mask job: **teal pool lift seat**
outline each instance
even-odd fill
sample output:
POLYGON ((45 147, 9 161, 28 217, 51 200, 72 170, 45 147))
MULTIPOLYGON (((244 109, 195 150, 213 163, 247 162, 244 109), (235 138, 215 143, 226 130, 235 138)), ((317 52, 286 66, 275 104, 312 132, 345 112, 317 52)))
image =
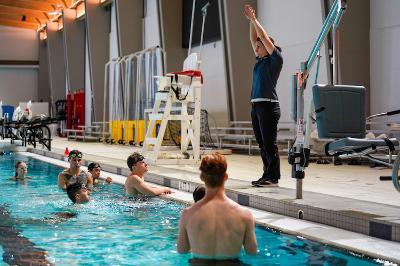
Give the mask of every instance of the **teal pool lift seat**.
MULTIPOLYGON (((329 138, 335 140, 325 145, 325 150, 327 155, 336 156, 340 158, 365 158, 389 167, 393 169, 391 178, 396 189, 400 192, 400 187, 398 175, 400 160, 400 155, 394 154, 400 151, 399 142, 396 138, 374 139, 366 139, 365 96, 365 88, 361 86, 333 85, 324 85, 316 84, 312 88, 318 134, 320 138, 329 138), (387 159, 377 155, 378 152, 388 152, 388 157, 387 159)), ((372 118, 385 115, 392 115, 400 113, 400 111, 394 111, 370 117, 372 118)))

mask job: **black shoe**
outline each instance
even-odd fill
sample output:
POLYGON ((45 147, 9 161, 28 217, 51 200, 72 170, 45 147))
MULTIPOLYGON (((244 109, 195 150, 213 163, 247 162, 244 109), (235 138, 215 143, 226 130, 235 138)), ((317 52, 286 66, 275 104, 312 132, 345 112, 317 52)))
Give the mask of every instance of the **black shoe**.
POLYGON ((251 184, 256 187, 277 187, 278 185, 278 180, 271 180, 264 178, 260 178, 260 179, 256 181, 252 181, 251 184))

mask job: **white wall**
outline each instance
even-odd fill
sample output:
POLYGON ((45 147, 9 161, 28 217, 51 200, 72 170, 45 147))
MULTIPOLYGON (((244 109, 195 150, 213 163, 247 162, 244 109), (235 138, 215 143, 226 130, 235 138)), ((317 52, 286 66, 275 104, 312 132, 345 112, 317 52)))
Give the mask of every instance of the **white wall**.
POLYGON ((19 102, 27 102, 28 100, 37 101, 37 89, 38 69, 10 68, 6 68, 0 67, 0 98, 3 102, 3 105, 7 105, 18 106, 19 102))
MULTIPOLYGON (((387 0, 383 1, 375 0, 370 0, 371 21, 370 42, 370 51, 371 99, 371 114, 385 112, 400 109, 400 48, 400 1, 396 0, 387 0)), ((399 115, 391 117, 399 121, 400 119, 399 115)))
POLYGON ((38 60, 38 56, 39 46, 37 32, 34 30, 24 29, 13 27, 0 26, 0 41, 1 45, 0 54, 0 60, 38 60))
MULTIPOLYGON (((291 77, 300 67, 300 62, 307 59, 316 40, 323 24, 321 4, 321 0, 304 0, 300 1, 286 0, 259 0, 257 13, 260 22, 264 27, 268 34, 272 36, 277 44, 284 49, 282 53, 284 62, 282 71, 276 88, 280 102, 281 110, 281 122, 291 121, 290 117, 291 101, 291 77)), ((327 83, 327 75, 326 58, 321 58, 318 83, 327 83)), ((311 86, 314 81, 315 65, 313 71, 311 72, 305 96, 305 110, 307 110, 311 96, 311 86)), ((325 55, 324 49, 320 55, 325 55)))
POLYGON ((145 1, 146 6, 145 7, 146 12, 144 20, 144 48, 148 48, 154 46, 161 45, 160 34, 159 21, 158 10, 157 5, 158 7, 158 0, 149 0, 145 1))
MULTIPOLYGON (((224 61, 222 40, 213 43, 203 44, 201 52, 201 63, 200 68, 204 78, 204 82, 202 90, 202 108, 207 110, 211 116, 215 119, 218 125, 226 125, 229 120, 228 111, 228 100, 225 65, 224 61)), ((191 48, 193 52, 199 52, 199 45, 191 48)), ((209 123, 213 123, 212 119, 210 119, 209 123)))
MULTIPOLYGON (((0 66, 0 100, 2 100, 3 104, 16 106, 20 102, 25 102, 29 100, 37 101, 38 68, 34 68, 12 67, 0 66)), ((11 27, 0 26, 0 41, 1 45, 0 54, 0 60, 38 60, 39 44, 38 37, 36 31, 11 27)))

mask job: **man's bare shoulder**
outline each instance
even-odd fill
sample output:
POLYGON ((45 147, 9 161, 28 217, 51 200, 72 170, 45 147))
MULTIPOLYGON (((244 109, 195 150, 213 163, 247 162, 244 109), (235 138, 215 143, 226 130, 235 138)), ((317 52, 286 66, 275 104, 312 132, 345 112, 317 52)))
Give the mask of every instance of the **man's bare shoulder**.
POLYGON ((182 223, 185 225, 193 214, 193 205, 188 207, 187 207, 182 211, 181 216, 180 218, 182 223))
POLYGON ((58 179, 67 179, 67 177, 68 173, 64 170, 65 171, 60 172, 58 176, 58 179))
POLYGON ((129 176, 128 174, 127 181, 134 182, 141 182, 143 181, 139 176, 134 174, 130 174, 129 176))
POLYGON ((228 198, 229 204, 231 208, 234 208, 238 215, 242 216, 244 218, 251 218, 252 220, 252 214, 249 209, 243 206, 242 206, 234 201, 228 198))
POLYGON ((188 217, 192 216, 195 213, 202 210, 202 208, 205 204, 205 201, 203 200, 201 200, 189 206, 184 209, 182 213, 182 216, 186 216, 188 217))
POLYGON ((61 172, 59 174, 60 177, 65 177, 63 176, 68 175, 71 173, 69 171, 71 170, 68 168, 66 169, 65 169, 61 172))

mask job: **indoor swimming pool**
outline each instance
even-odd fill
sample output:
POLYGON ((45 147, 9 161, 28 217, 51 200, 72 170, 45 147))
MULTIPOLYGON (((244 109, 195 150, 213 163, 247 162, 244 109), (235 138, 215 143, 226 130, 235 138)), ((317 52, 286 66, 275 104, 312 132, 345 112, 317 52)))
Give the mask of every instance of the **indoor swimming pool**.
MULTIPOLYGON (((33 257, 37 254, 46 254, 45 260, 49 263, 59 265, 174 265, 186 265, 190 255, 181 255, 176 252, 176 241, 180 214, 185 205, 172 201, 159 198, 152 198, 145 200, 126 199, 121 186, 115 184, 96 187, 91 195, 91 201, 84 205, 72 205, 66 194, 57 187, 57 175, 63 168, 18 154, 0 156, 0 180, 1 184, 0 203, 0 255, 3 259, 0 264, 11 261, 25 250, 33 257), (14 174, 14 163, 19 160, 27 161, 28 174, 33 179, 17 182, 9 178, 14 174), (60 216, 60 213, 69 213, 70 217, 60 216)), ((254 257, 242 255, 241 260, 251 265, 377 265, 385 263, 384 261, 370 258, 301 238, 284 234, 259 226, 255 228, 260 253, 254 257)))

